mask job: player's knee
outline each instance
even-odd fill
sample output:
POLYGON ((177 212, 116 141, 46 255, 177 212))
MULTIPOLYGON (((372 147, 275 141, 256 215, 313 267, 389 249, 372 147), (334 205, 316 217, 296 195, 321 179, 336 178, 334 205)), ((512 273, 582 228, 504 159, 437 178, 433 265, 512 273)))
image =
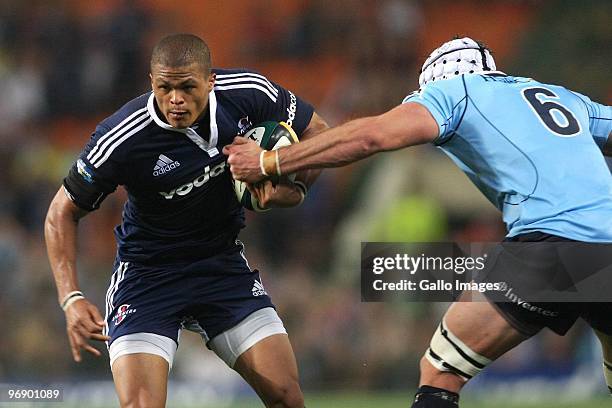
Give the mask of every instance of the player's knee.
POLYGON ((161 400, 150 393, 143 391, 138 392, 130 394, 123 397, 120 402, 121 408, 163 408, 165 405, 165 401, 161 401, 161 400))
POLYGON ((420 384, 426 384, 431 386, 438 387, 454 392, 458 393, 465 384, 466 380, 453 372, 445 371, 441 371, 434 367, 424 355, 420 361, 420 384))
POLYGON ((269 393, 266 403, 266 406, 270 408, 304 408, 304 398, 300 387, 297 381, 291 381, 284 384, 275 386, 269 393))
POLYGON ((445 326, 444 322, 441 323, 433 336, 429 347, 421 360, 421 383, 435 384, 430 382, 436 380, 445 379, 451 383, 456 383, 460 386, 467 381, 481 372, 491 361, 468 347, 445 326), (462 381, 455 381, 451 379, 456 378, 462 381))

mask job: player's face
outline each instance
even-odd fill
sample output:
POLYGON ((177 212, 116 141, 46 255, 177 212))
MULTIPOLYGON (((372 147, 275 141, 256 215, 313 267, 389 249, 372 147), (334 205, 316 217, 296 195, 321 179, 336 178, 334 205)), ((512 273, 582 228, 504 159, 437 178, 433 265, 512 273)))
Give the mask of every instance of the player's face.
POLYGON ((183 67, 176 67, 154 66, 150 75, 152 87, 157 105, 169 125, 178 128, 187 128, 197 121, 207 107, 208 103, 208 96, 214 85, 214 74, 206 74, 201 65, 197 64, 193 64, 183 67))

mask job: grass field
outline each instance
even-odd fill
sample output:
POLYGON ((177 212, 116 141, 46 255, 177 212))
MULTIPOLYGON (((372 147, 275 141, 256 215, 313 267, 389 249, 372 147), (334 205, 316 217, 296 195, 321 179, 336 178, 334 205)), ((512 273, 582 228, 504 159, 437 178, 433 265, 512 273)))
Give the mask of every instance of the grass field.
MULTIPOLYGON (((311 408, 409 408, 412 401, 412 394, 402 393, 369 394, 351 393, 330 393, 320 394, 306 394, 306 407, 311 408)), ((460 408, 602 408, 612 406, 610 399, 603 396, 602 398, 585 401, 566 402, 560 401, 525 403, 511 402, 499 400, 479 400, 466 398, 461 401, 460 408)), ((168 403, 167 408, 193 408, 197 407, 210 408, 263 408, 263 404, 254 399, 244 399, 217 405, 208 404, 204 398, 198 405, 179 405, 168 403)), ((77 405, 65 403, 55 403, 51 404, 37 403, 33 404, 27 403, 11 404, 0 402, 0 408, 10 407, 23 408, 31 407, 36 408, 48 407, 63 408, 84 408, 81 404, 77 405)), ((117 408, 115 404, 95 405, 95 408, 117 408)))
MULTIPOLYGON (((349 393, 347 394, 318 394, 306 396, 306 406, 309 408, 409 408, 412 401, 412 394, 363 394, 349 393)), ((531 404, 523 403, 512 403, 496 400, 487 401, 470 399, 461 400, 460 408, 573 408, 597 408, 612 407, 612 400, 604 398, 595 400, 576 402, 568 402, 556 401, 548 403, 543 402, 539 402, 531 404)), ((256 401, 237 401, 230 406, 233 408, 260 408, 264 406, 256 401)))

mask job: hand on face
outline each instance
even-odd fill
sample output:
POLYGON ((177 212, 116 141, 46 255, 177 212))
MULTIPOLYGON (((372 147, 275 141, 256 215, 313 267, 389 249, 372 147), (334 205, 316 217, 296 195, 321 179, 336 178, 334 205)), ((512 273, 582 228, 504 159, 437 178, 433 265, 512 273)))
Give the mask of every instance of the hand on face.
POLYGON ((226 145, 223 149, 223 153, 229 156, 228 161, 232 175, 234 179, 252 184, 262 180, 266 177, 261 173, 260 162, 260 154, 262 150, 256 142, 247 138, 238 136, 236 137, 231 145, 226 145))

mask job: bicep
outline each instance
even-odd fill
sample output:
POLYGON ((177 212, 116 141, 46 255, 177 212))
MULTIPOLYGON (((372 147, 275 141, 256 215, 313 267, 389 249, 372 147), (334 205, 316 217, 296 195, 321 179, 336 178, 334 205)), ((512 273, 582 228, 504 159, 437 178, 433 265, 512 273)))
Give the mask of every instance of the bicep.
POLYGON ((398 106, 383 114, 375 117, 370 122, 370 132, 373 138, 376 140, 380 150, 395 150, 406 147, 431 142, 435 140, 439 134, 439 127, 437 122, 427 108, 418 103, 412 103, 408 102, 398 106))
POLYGON ((89 212, 77 206, 69 196, 69 194, 63 185, 61 186, 51 202, 47 215, 47 223, 52 224, 57 226, 62 220, 69 220, 76 222, 81 218, 88 214, 89 212))

